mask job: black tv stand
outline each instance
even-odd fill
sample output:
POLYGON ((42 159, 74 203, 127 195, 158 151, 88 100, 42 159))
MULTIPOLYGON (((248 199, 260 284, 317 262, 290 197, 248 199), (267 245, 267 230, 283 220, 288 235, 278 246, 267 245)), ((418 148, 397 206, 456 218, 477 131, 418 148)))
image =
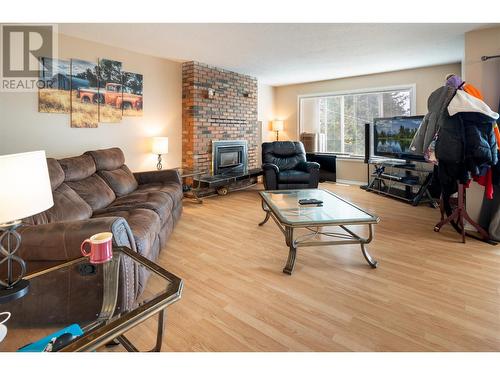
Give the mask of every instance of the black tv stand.
POLYGON ((403 164, 394 164, 394 168, 395 167, 406 169, 412 169, 416 168, 416 164, 415 163, 407 162, 403 164))
POLYGON ((369 170, 374 169, 369 175, 369 181, 366 190, 408 202, 415 206, 421 203, 428 203, 433 207, 438 207, 437 203, 431 195, 429 189, 433 179, 433 171, 426 168, 426 164, 407 161, 398 162, 381 159, 370 159, 368 162, 369 166, 369 170))

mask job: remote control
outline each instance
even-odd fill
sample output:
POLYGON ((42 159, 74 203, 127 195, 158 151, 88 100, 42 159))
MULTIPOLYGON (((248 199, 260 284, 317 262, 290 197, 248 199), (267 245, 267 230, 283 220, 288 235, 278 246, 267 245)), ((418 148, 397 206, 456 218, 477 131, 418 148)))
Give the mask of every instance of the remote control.
POLYGON ((322 205, 323 203, 323 201, 316 199, 301 199, 298 201, 300 205, 322 205))

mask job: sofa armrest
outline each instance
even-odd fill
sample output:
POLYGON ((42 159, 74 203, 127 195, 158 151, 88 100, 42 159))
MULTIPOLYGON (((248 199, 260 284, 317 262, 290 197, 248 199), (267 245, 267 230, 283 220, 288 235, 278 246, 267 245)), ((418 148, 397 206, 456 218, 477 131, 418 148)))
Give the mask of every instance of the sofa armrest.
POLYGON ((303 162, 299 162, 294 169, 309 173, 314 170, 319 170, 320 168, 320 164, 316 162, 307 162, 301 161, 303 162))
POLYGON ((18 231, 22 237, 21 244, 19 251, 19 256, 26 261, 65 261, 81 257, 80 246, 83 241, 94 234, 102 232, 109 232, 113 233, 113 243, 117 246, 126 246, 136 252, 136 248, 134 238, 129 226, 125 219, 120 217, 103 217, 84 220, 53 223, 38 225, 29 225, 21 227, 18 231))
POLYGON ((147 184, 152 183, 157 183, 172 182, 182 184, 182 182, 179 173, 176 169, 168 169, 166 170, 154 171, 138 172, 134 172, 134 176, 136 179, 139 185, 147 184))

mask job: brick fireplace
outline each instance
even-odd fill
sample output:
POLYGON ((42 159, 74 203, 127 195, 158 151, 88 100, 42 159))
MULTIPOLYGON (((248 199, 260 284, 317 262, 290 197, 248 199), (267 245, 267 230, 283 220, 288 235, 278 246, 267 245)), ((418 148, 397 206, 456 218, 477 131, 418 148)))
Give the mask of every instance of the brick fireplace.
POLYGON ((191 168, 200 169, 210 172, 212 168, 212 141, 246 140, 248 152, 248 168, 258 168, 257 161, 258 139, 259 135, 257 117, 257 79, 252 77, 196 62, 191 61, 183 64, 182 69, 183 90, 182 95, 183 120, 182 147, 182 163, 184 168, 191 168))

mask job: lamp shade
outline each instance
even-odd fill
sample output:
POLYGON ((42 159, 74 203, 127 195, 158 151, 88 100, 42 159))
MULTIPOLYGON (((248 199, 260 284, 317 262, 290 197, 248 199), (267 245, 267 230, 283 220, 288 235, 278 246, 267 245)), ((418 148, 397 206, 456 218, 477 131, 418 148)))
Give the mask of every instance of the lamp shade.
POLYGON ((280 120, 276 120, 272 121, 272 130, 275 131, 283 131, 284 127, 284 121, 280 120))
POLYGON ((152 153, 155 154, 159 155, 168 153, 168 137, 153 137, 152 148, 152 153))
POLYGON ((36 214, 46 210, 53 206, 53 199, 46 158, 44 151, 35 151, 33 152, 5 155, 0 156, 0 224, 25 218, 36 214))

